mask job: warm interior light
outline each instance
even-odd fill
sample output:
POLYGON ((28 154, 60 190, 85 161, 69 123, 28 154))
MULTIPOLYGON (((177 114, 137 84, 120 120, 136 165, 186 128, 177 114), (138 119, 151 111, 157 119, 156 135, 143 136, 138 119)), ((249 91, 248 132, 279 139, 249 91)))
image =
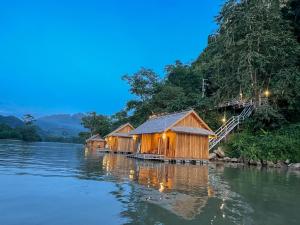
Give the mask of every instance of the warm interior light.
POLYGON ((163 139, 166 139, 166 133, 163 133, 162 136, 163 139))
POLYGON ((264 93, 265 96, 268 97, 270 96, 270 91, 268 90, 267 89, 264 93))
POLYGON ((132 137, 134 141, 135 140, 137 139, 137 135, 133 135, 132 137))

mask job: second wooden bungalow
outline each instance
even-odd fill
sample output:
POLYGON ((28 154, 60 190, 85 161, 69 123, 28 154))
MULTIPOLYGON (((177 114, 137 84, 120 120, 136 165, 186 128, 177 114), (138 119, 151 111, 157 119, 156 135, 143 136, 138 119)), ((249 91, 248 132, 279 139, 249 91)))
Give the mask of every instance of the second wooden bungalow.
POLYGON ((132 136, 128 133, 134 129, 134 128, 130 123, 126 123, 118 128, 107 135, 105 137, 109 149, 114 152, 123 152, 132 153, 133 151, 133 141, 132 136))
POLYGON ((212 138, 215 134, 203 120, 199 116, 194 110, 187 111, 159 116, 154 116, 134 130, 129 133, 133 135, 135 152, 141 154, 152 154, 159 155, 165 158, 170 159, 203 160, 207 160, 209 156, 209 138, 212 138))

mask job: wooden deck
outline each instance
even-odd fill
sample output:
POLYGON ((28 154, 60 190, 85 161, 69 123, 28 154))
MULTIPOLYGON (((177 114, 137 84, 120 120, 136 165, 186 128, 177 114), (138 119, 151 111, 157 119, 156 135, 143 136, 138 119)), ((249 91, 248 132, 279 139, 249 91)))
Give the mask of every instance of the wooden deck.
POLYGON ((143 160, 159 161, 163 162, 174 163, 183 164, 187 163, 196 164, 207 164, 208 162, 208 160, 193 159, 179 158, 168 158, 163 155, 151 154, 133 154, 126 156, 128 157, 143 160))

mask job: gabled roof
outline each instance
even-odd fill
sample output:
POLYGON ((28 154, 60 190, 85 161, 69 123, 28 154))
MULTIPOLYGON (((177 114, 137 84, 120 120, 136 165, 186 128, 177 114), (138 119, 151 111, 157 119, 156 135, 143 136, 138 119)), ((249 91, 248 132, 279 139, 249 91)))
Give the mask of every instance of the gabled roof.
POLYGON ((103 139, 102 138, 99 134, 95 134, 97 135, 94 135, 87 139, 86 142, 91 141, 106 141, 103 139))
POLYGON ((165 115, 152 118, 151 118, 141 125, 134 130, 129 133, 133 135, 135 134, 160 133, 166 131, 170 129, 178 122, 183 119, 190 114, 194 114, 197 118, 205 127, 208 131, 212 131, 211 130, 207 125, 197 114, 194 110, 188 110, 190 111, 186 111, 175 113, 165 115))
POLYGON ((123 135, 123 137, 125 137, 124 135, 127 134, 128 138, 129 137, 131 136, 127 133, 123 133, 124 132, 120 133, 119 131, 124 128, 124 127, 129 126, 133 129, 135 128, 129 123, 125 123, 127 124, 122 125, 110 133, 105 136, 105 137, 112 136, 119 136, 123 135))

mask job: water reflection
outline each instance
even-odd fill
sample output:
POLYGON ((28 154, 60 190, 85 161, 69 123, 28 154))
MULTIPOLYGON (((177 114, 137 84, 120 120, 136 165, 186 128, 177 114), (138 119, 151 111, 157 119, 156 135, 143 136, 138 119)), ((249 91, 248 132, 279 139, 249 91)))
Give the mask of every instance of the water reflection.
POLYGON ((259 170, 255 168, 230 168, 226 166, 212 164, 208 166, 173 164, 138 161, 119 155, 85 151, 81 145, 50 143, 28 143, 9 141, 0 141, 0 177, 2 181, 0 188, 0 211, 7 210, 0 215, 0 224, 18 224, 16 223, 6 223, 2 221, 23 221, 21 217, 16 216, 15 208, 21 209, 33 217, 33 222, 37 214, 47 216, 59 215, 63 219, 52 221, 61 224, 86 224, 74 221, 85 221, 91 218, 95 219, 88 224, 97 224, 105 218, 112 224, 238 224, 298 224, 300 218, 298 213, 300 197, 300 182, 298 173, 287 173, 275 170, 259 170), (31 206, 33 199, 38 199, 33 205, 39 207, 24 207, 24 205, 31 206), (64 208, 72 208, 71 217, 64 208), (55 213, 47 214, 48 210, 54 210, 55 213), (68 218, 73 218, 73 222, 64 219, 68 218), (41 210, 47 208, 47 213, 41 210))
POLYGON ((134 182, 139 185, 139 194, 143 200, 161 207, 173 213, 186 219, 193 219, 197 215, 201 213, 201 209, 207 204, 208 198, 213 196, 214 192, 212 187, 209 185, 208 172, 208 166, 184 165, 179 165, 158 163, 137 161, 123 157, 117 157, 111 154, 107 154, 103 156, 103 169, 109 174, 121 180, 127 177, 129 180, 134 182))

